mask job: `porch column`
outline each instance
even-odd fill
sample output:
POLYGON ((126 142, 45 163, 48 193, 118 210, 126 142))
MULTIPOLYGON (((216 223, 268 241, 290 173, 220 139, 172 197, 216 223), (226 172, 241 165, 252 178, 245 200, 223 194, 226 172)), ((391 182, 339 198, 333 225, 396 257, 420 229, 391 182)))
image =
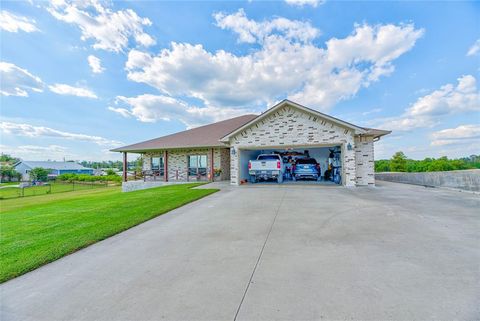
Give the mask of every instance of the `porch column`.
POLYGON ((210 159, 210 179, 213 183, 214 179, 214 150, 215 149, 211 148, 210 159))
POLYGON ((168 152, 166 149, 164 152, 164 181, 167 182, 168 182, 168 152))
POLYGON ((128 168, 127 159, 127 152, 123 152, 123 182, 127 182, 127 166, 128 168))

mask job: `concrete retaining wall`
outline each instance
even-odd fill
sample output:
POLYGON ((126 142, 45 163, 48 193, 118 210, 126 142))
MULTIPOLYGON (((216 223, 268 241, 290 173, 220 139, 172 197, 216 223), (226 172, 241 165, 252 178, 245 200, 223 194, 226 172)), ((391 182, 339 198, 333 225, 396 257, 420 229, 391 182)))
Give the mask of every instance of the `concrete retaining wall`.
POLYGON ((474 170, 464 170, 440 172, 405 173, 401 173, 397 172, 393 173, 375 173, 375 179, 380 180, 426 186, 445 187, 480 192, 480 172, 479 168, 474 170))
POLYGON ((155 181, 143 181, 137 180, 139 181, 133 181, 123 182, 122 185, 122 192, 129 192, 133 191, 146 189, 158 187, 167 185, 180 184, 193 183, 191 182, 185 182, 177 181, 173 182, 155 181))

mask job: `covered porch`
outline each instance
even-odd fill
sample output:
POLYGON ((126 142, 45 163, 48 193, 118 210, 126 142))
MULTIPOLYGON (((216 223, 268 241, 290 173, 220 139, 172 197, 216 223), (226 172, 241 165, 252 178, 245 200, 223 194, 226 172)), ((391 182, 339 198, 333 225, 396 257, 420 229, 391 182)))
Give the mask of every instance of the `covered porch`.
MULTIPOLYGON (((209 182, 226 180, 230 179, 230 148, 197 148, 195 149, 174 149, 152 150, 141 152, 133 152, 123 151, 123 185, 134 186, 140 186, 146 188, 177 183, 202 182, 209 182), (136 172, 134 176, 129 175, 128 168, 128 156, 131 154, 141 155, 142 164, 140 173, 136 172)), ((133 190, 128 186, 127 190, 133 190)))

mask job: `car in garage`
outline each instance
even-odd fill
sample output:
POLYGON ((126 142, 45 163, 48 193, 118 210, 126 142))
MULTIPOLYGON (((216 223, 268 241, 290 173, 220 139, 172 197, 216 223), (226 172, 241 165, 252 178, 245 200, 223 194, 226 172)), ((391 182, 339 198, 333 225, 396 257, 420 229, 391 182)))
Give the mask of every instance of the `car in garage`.
POLYGON ((248 164, 248 168, 250 177, 250 182, 254 183, 260 180, 276 179, 278 183, 282 183, 285 170, 285 167, 281 155, 277 154, 260 154, 256 160, 250 160, 248 164))
POLYGON ((306 179, 321 180, 321 171, 320 166, 317 161, 313 158, 298 158, 293 166, 292 177, 293 180, 306 179))

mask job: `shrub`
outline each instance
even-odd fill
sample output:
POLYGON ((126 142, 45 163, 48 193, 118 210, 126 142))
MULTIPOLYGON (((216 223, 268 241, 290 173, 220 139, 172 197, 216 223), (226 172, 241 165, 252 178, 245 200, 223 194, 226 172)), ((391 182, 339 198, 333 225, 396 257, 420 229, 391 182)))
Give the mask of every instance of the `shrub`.
POLYGON ((106 172, 107 176, 117 175, 116 174, 116 172, 112 169, 107 169, 106 172))
POLYGON ((56 180, 60 181, 75 182, 73 181, 86 182, 121 182, 121 177, 117 175, 98 176, 94 176, 86 174, 75 174, 71 173, 73 174, 64 174, 57 176, 56 180))
POLYGON ((29 174, 31 179, 32 180, 44 182, 47 181, 48 177, 48 173, 49 174, 51 170, 45 169, 40 167, 36 167, 31 170, 29 174))

